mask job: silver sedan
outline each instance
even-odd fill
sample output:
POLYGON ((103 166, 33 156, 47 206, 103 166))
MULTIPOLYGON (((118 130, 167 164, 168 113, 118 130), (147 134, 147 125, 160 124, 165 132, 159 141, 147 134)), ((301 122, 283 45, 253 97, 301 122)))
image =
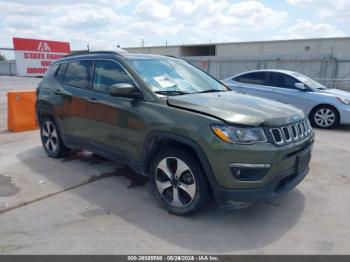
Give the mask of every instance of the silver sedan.
POLYGON ((269 99, 292 105, 304 111, 305 114, 309 116, 310 122, 315 126, 321 128, 333 128, 340 124, 350 124, 350 93, 342 90, 328 88, 308 77, 297 72, 284 70, 257 70, 242 73, 225 79, 222 81, 230 88, 235 91, 269 99))

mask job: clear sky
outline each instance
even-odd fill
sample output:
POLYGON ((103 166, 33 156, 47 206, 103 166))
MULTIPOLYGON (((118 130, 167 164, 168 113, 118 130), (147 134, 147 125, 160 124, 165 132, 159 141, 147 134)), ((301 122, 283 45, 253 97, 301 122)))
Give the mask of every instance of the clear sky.
POLYGON ((72 49, 85 49, 87 44, 96 48, 112 48, 118 44, 122 46, 140 46, 143 38, 145 45, 164 45, 167 40, 168 45, 214 42, 241 41, 339 36, 350 36, 350 0, 249 0, 245 1, 213 0, 142 0, 138 1, 116 0, 58 0, 54 1, 46 0, 0 0, 0 46, 12 47, 12 36, 53 40, 70 41, 72 49))

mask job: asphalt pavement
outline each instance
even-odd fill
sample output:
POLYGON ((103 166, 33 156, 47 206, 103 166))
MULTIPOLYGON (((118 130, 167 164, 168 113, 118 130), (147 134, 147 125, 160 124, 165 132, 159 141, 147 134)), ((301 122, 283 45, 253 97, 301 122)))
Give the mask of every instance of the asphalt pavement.
POLYGON ((150 192, 147 180, 134 173, 129 169, 85 151, 79 151, 67 158, 57 159, 48 158, 41 146, 38 131, 11 133, 5 130, 0 132, 0 254, 196 254, 210 253, 221 254, 349 254, 350 232, 350 157, 350 128, 328 131, 316 130, 316 141, 311 164, 311 172, 299 186, 288 194, 271 202, 257 203, 245 210, 222 210, 217 208, 214 201, 210 201, 204 209, 194 216, 182 217, 171 215, 159 207, 150 192))

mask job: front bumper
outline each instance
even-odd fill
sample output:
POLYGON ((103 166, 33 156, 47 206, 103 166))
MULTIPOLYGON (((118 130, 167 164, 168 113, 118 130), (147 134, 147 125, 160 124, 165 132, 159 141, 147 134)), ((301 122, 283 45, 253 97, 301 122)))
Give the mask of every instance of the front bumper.
MULTIPOLYGON (((305 177, 309 171, 309 165, 314 138, 313 135, 296 144, 284 148, 266 149, 255 154, 251 157, 240 161, 243 163, 267 163, 271 164, 271 167, 263 179, 255 181, 240 181, 236 178, 226 169, 222 169, 222 173, 213 172, 216 173, 216 180, 219 182, 219 179, 223 178, 232 183, 216 183, 216 186, 212 187, 215 198, 221 207, 228 208, 231 206, 232 201, 244 202, 248 202, 271 199, 286 193, 298 185, 305 177), (309 156, 306 165, 302 170, 298 168, 298 160, 307 153, 309 156), (222 174, 225 172, 224 177, 222 174)), ((238 158, 237 155, 229 157, 232 161, 232 159, 236 160, 238 158)), ((222 155, 219 156, 226 161, 226 167, 228 160, 222 155)))
POLYGON ((233 201, 245 202, 260 201, 272 199, 280 195, 287 193, 295 187, 305 178, 309 171, 309 168, 302 172, 303 173, 296 174, 294 169, 289 170, 275 177, 270 183, 265 186, 261 188, 241 189, 234 189, 216 188, 216 199, 220 206, 224 208, 228 208, 231 206, 230 202, 233 201))

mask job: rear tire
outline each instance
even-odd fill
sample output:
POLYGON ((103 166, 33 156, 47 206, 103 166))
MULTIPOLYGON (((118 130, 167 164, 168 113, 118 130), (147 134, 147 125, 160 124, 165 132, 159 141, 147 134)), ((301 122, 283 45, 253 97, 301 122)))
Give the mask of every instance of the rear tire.
POLYGON ((325 129, 330 129, 334 128, 338 126, 340 122, 340 117, 338 112, 334 107, 326 105, 321 105, 312 110, 310 114, 310 121, 313 126, 318 128, 325 129))
POLYGON ((162 207, 172 214, 184 216, 190 215, 196 213, 207 201, 209 193, 208 184, 202 168, 198 161, 184 150, 175 148, 170 148, 159 151, 153 159, 150 168, 150 183, 151 189, 155 197, 162 207))
POLYGON ((40 132, 42 144, 48 156, 54 158, 58 158, 69 154, 71 149, 67 147, 63 144, 62 139, 56 124, 52 117, 48 116, 45 116, 40 123, 40 132))

